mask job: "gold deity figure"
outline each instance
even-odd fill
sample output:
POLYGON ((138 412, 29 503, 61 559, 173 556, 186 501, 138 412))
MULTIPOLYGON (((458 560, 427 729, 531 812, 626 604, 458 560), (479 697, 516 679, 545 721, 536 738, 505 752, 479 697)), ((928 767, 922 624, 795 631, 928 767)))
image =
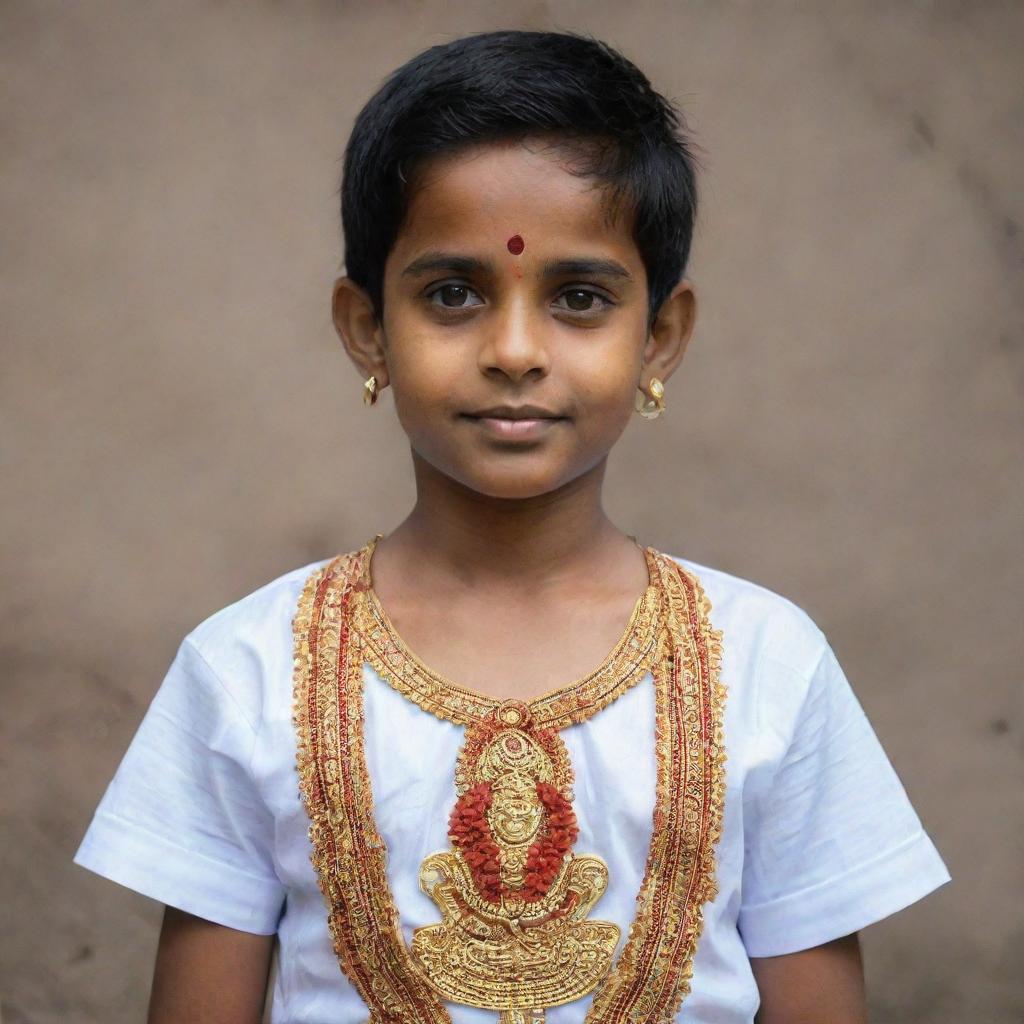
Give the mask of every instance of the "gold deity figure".
POLYGON ((614 923, 586 919, 607 887, 607 867, 599 857, 572 853, 578 830, 572 807, 572 768, 562 740, 554 730, 534 729, 527 705, 509 700, 468 730, 456 770, 457 801, 448 826, 453 849, 428 856, 421 866, 420 885, 441 910, 442 922, 416 929, 411 949, 431 985, 446 999, 478 1008, 501 1010, 501 1024, 543 1021, 545 1009, 571 1001, 591 992, 608 972, 620 932, 614 923))

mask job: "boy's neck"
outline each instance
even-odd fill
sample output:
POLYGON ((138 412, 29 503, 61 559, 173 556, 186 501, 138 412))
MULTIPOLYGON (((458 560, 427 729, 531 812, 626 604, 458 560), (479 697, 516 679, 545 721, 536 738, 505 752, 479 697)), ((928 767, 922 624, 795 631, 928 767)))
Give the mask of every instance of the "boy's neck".
POLYGON ((381 543, 415 562, 425 573, 469 587, 509 584, 540 587, 554 585, 600 569, 606 561, 621 557, 624 546, 633 543, 607 518, 601 499, 606 460, 558 490, 527 499, 499 499, 471 490, 439 472, 413 452, 417 494, 416 505, 405 520, 381 543))

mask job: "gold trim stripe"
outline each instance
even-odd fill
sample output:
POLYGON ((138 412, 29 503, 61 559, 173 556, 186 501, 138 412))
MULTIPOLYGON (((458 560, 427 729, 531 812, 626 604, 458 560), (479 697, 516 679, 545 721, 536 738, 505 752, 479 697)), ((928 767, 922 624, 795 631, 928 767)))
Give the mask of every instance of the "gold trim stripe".
POLYGON ((387 879, 385 846, 372 815, 372 791, 366 763, 363 732, 362 659, 358 638, 351 633, 351 607, 359 555, 351 558, 340 557, 311 577, 304 590, 295 620, 295 721, 299 739, 297 765, 300 787, 311 822, 312 861, 329 911, 328 922, 338 963, 371 1011, 371 1024, 450 1024, 450 1017, 407 951, 387 879))

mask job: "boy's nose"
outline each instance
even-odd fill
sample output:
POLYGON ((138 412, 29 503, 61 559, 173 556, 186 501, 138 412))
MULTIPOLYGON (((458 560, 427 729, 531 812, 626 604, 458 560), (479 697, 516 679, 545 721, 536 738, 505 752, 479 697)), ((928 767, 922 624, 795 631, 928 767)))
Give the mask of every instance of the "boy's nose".
POLYGON ((486 327, 479 358, 480 369, 486 374, 500 373, 516 381, 531 373, 540 376, 546 375, 550 366, 550 359, 543 329, 522 305, 514 304, 494 317, 486 327))

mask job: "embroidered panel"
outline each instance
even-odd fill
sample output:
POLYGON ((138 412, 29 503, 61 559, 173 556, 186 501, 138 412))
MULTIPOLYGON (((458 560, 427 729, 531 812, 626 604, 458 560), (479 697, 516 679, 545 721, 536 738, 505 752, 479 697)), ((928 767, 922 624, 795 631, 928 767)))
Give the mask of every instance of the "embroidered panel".
POLYGON ((569 1002, 591 992, 608 971, 620 931, 614 923, 587 919, 607 887, 608 870, 601 858, 573 853, 578 830, 571 804, 572 768, 563 742, 555 730, 537 728, 526 704, 508 700, 468 730, 456 769, 457 801, 448 826, 453 850, 435 853, 424 861, 420 874, 421 887, 438 906, 443 922, 416 929, 411 950, 436 989, 448 1000, 485 1009, 535 1011, 569 1002))
POLYGON ((369 587, 368 564, 375 540, 319 570, 307 582, 295 620, 295 718, 301 791, 311 820, 312 858, 328 908, 329 925, 338 962, 371 1010, 371 1022, 449 1022, 441 998, 500 1011, 503 1024, 543 1020, 543 1010, 596 991, 587 1022, 667 1021, 673 1018, 690 987, 693 956, 703 923, 702 906, 716 895, 714 846, 720 835, 724 793, 723 713, 726 689, 718 680, 722 639, 709 623, 710 606, 698 581, 667 556, 645 548, 651 584, 611 656, 592 675, 528 703, 500 702, 458 687, 427 669, 401 642, 369 587), (415 930, 411 949, 405 945, 386 875, 386 850, 376 827, 363 743, 363 662, 426 711, 468 727, 455 771, 458 798, 448 825, 452 848, 429 856, 421 868, 421 885, 439 907, 441 922, 415 930), (655 686, 657 785, 651 844, 629 938, 612 966, 619 928, 588 917, 607 887, 607 868, 598 856, 573 851, 577 833, 572 806, 572 768, 557 729, 590 717, 651 671, 655 686))

